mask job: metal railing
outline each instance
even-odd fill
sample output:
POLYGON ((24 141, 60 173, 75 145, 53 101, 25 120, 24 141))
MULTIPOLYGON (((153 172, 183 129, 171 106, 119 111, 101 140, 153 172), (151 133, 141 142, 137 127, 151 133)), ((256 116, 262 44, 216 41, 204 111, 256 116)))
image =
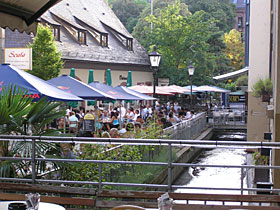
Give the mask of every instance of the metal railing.
POLYGON ((174 125, 165 129, 164 130, 164 134, 168 136, 171 139, 193 139, 199 135, 205 129, 207 125, 206 120, 206 114, 207 113, 203 112, 195 115, 192 119, 186 120, 185 120, 174 125))
POLYGON ((176 140, 154 139, 128 139, 122 138, 118 139, 108 138, 63 137, 28 136, 8 136, 2 135, 0 137, 0 141, 19 141, 32 142, 32 150, 31 157, 26 158, 22 157, 0 157, 0 160, 19 161, 31 161, 32 173, 32 178, 8 178, 0 177, 0 181, 8 181, 32 183, 65 184, 69 185, 76 184, 82 185, 85 184, 90 184, 98 187, 99 190, 102 190, 103 186, 122 186, 131 187, 154 188, 164 189, 170 191, 178 189, 188 189, 221 190, 234 191, 239 190, 241 195, 246 191, 267 191, 276 193, 280 193, 280 189, 269 189, 251 188, 245 187, 243 181, 247 170, 258 168, 274 170, 279 170, 280 166, 267 166, 245 165, 208 165, 188 163, 177 163, 172 161, 172 147, 182 147, 217 148, 236 148, 240 149, 253 148, 261 148, 280 149, 280 143, 272 142, 248 142, 226 141, 205 140, 201 141, 197 140, 176 140), (90 160, 72 159, 48 158, 38 158, 36 153, 35 147, 37 142, 67 143, 84 144, 112 144, 117 145, 121 144, 126 145, 138 145, 161 146, 168 147, 168 154, 167 152, 168 162, 150 162, 136 161, 98 160, 94 159, 90 160), (240 168, 240 187, 234 188, 217 188, 195 187, 191 187, 176 185, 172 184, 172 171, 176 167, 202 167, 231 168, 240 168), (104 164, 137 165, 163 166, 168 169, 168 180, 167 184, 162 184, 152 183, 148 184, 138 183, 122 183, 103 181, 102 172, 104 164), (91 181, 60 180, 42 179, 37 178, 36 169, 36 161, 54 162, 83 163, 94 163, 99 165, 98 174, 98 181, 95 182, 91 181))
POLYGON ((211 110, 208 115, 208 123, 214 125, 212 126, 225 125, 229 125, 233 126, 242 125, 246 125, 247 121, 247 117, 246 112, 245 110, 233 109, 219 109, 215 110, 211 110))

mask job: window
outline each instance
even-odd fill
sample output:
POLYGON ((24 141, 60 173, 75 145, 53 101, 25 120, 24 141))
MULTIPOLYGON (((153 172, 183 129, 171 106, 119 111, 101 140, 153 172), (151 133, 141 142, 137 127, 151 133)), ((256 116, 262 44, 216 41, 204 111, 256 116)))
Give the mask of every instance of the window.
POLYGON ((53 26, 53 34, 55 41, 60 41, 60 27, 56 26, 53 26))
POLYGON ((126 46, 129 51, 132 51, 133 49, 133 39, 131 38, 127 38, 126 42, 126 46))
POLYGON ((108 34, 101 34, 100 37, 100 46, 104 47, 108 47, 108 34))
POLYGON ((78 40, 80 44, 85 45, 86 45, 86 32, 82 31, 78 31, 78 40))
POLYGON ((238 17, 238 27, 241 28, 243 27, 243 17, 238 17))

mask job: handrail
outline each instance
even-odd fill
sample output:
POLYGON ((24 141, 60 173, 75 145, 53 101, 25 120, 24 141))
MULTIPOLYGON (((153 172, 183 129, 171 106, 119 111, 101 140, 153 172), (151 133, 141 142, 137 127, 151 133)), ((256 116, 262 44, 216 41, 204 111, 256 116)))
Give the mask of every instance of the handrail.
MULTIPOLYGON (((0 178, 0 181, 14 181, 38 183, 48 183, 81 184, 92 184, 100 187, 101 190, 103 185, 117 186, 140 187, 162 188, 170 190, 186 188, 187 189, 208 189, 206 188, 196 188, 184 187, 176 185, 172 185, 171 180, 171 174, 172 168, 177 166, 184 167, 207 167, 238 168, 243 169, 258 168, 279 170, 280 166, 266 166, 244 165, 209 165, 185 163, 173 163, 169 157, 169 162, 151 162, 129 161, 120 161, 98 160, 63 159, 53 158, 40 158, 34 157, 35 152, 32 152, 32 157, 28 158, 20 157, 0 157, 0 160, 21 160, 30 161, 34 163, 37 161, 69 162, 78 162, 104 164, 119 164, 142 165, 166 166, 168 169, 168 184, 158 184, 124 183, 104 182, 100 179, 98 182, 80 181, 54 180, 49 180, 37 179, 33 173, 32 179, 14 178, 0 178)), ((67 141, 73 143, 91 143, 89 144, 98 143, 111 144, 122 143, 130 145, 157 145, 168 146, 168 156, 170 157, 172 151, 171 146, 184 146, 186 145, 195 147, 222 148, 226 147, 231 148, 250 148, 252 147, 280 149, 280 143, 276 142, 255 142, 211 141, 183 140, 147 139, 102 139, 79 137, 45 137, 23 136, 14 136, 0 135, 0 141, 14 141, 23 140, 32 141, 32 151, 34 149, 36 142, 40 141, 63 142, 67 141)), ((223 190, 235 190, 248 191, 259 191, 280 192, 280 189, 267 189, 247 188, 241 187, 243 188, 212 188, 210 189, 223 190)), ((32 164, 32 171, 35 171, 36 164, 32 164)), ((242 172, 241 176, 243 176, 242 172)))

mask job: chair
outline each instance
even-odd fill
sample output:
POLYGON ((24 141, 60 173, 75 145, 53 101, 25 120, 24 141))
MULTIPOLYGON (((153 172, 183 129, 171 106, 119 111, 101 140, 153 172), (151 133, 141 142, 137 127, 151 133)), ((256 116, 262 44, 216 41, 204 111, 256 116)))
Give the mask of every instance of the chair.
POLYGON ((122 206, 118 206, 111 209, 109 210, 145 210, 147 209, 138 206, 130 205, 120 205, 122 206))
POLYGON ((70 134, 72 130, 73 132, 73 133, 77 134, 78 130, 78 122, 74 121, 70 121, 69 124, 69 132, 70 134))

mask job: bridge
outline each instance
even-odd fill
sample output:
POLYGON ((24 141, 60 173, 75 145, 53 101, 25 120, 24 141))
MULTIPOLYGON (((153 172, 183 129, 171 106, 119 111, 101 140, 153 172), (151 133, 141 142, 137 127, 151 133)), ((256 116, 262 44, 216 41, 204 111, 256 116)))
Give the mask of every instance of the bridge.
MULTIPOLYGON (((63 205, 69 210, 84 209, 105 209, 124 204, 141 206, 147 208, 157 208, 157 199, 166 192, 169 192, 170 197, 174 199, 173 209, 270 209, 279 209, 280 197, 279 195, 280 189, 272 188, 247 187, 244 182, 244 177, 248 176, 249 171, 259 168, 272 171, 279 170, 280 166, 232 165, 204 165, 194 164, 184 160, 198 153, 204 148, 242 148, 246 149, 267 148, 272 150, 280 148, 280 144, 272 142, 259 142, 200 140, 207 135, 208 131, 218 124, 214 122, 207 123, 207 117, 206 113, 201 113, 191 120, 183 122, 166 129, 164 133, 165 138, 170 136, 170 139, 108 139, 77 137, 18 136, 0 136, 0 143, 5 142, 25 142, 30 146, 31 152, 29 156, 23 157, 0 157, 0 161, 24 161, 30 163, 29 168, 25 168, 29 172, 29 176, 24 177, 10 178, 0 177, 0 200, 25 200, 24 194, 28 192, 37 192, 41 194, 41 201, 55 203, 63 205), (72 159, 57 157, 37 156, 35 146, 41 142, 45 142, 58 144, 95 145, 106 145, 104 152, 107 154, 127 145, 152 147, 154 153, 161 151, 166 151, 166 159, 161 161, 148 160, 111 160, 101 159, 72 159), (174 181, 180 172, 184 169, 189 167, 199 167, 236 168, 240 169, 240 185, 235 188, 218 188, 190 187, 175 185, 174 181), (51 163, 92 164, 97 165, 97 179, 92 181, 91 177, 85 180, 62 180, 46 174, 42 174, 38 168, 40 162, 51 163), (147 182, 138 182, 138 177, 135 177, 133 181, 123 180, 120 183, 110 179, 106 174, 107 168, 114 165, 118 165, 118 170, 121 170, 121 166, 125 167, 130 166, 148 166, 152 168, 162 167, 163 171, 157 178, 147 182), (175 189, 192 189, 215 190, 222 190, 230 194, 216 194, 176 193, 175 189), (261 191, 268 194, 259 194, 261 191), (174 159, 174 155, 179 157, 174 159)), ((233 121, 227 121, 235 127, 237 123, 233 121)), ((226 122, 226 118, 221 118, 221 124, 226 122)))

